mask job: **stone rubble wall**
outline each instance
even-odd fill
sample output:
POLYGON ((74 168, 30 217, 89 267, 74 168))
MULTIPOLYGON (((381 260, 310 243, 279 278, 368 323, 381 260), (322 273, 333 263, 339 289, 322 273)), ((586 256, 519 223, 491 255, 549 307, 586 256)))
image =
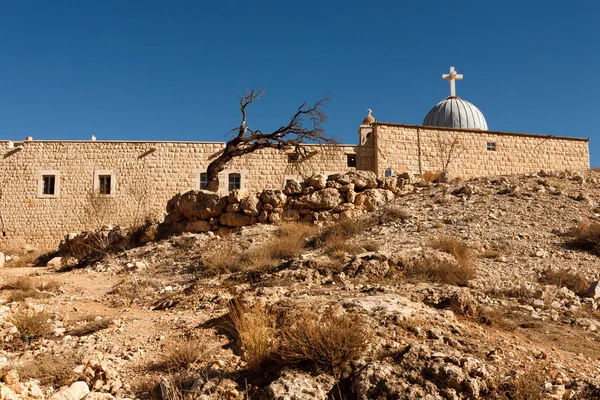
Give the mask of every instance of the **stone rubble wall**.
POLYGON ((196 190, 177 195, 167 203, 167 214, 162 227, 163 231, 170 234, 185 232, 227 231, 232 228, 237 228, 258 223, 276 223, 284 220, 312 223, 337 221, 351 219, 368 211, 373 211, 393 200, 396 196, 413 191, 415 185, 422 181, 407 173, 397 176, 378 179, 374 173, 369 171, 355 171, 329 175, 315 174, 303 180, 288 180, 284 189, 268 189, 258 193, 243 193, 239 191, 232 191, 226 196, 202 190, 196 190))
MULTIPOLYGON (((94 229, 105 224, 129 226, 143 221, 146 216, 164 212, 166 203, 176 194, 199 188, 200 173, 205 171, 212 158, 224 147, 224 143, 148 142, 119 142, 97 141, 74 142, 62 141, 24 141, 9 147, 8 142, 0 142, 0 248, 32 244, 39 247, 55 247, 67 233, 94 229), (98 171, 113 174, 114 193, 107 196, 91 196, 98 171), (56 182, 57 196, 40 197, 42 174, 59 174, 56 182)), ((319 172, 328 174, 358 169, 347 165, 347 154, 357 154, 357 166, 374 169, 372 147, 361 149, 357 146, 314 146, 317 154, 300 165, 288 162, 287 154, 271 149, 265 149, 232 161, 226 170, 220 175, 221 193, 227 193, 227 177, 230 172, 241 174, 243 191, 255 192, 268 188, 283 188, 285 180, 319 172)))
POLYGON ((513 134, 498 132, 457 129, 442 129, 418 126, 387 124, 374 124, 377 173, 381 177, 389 167, 396 173, 407 171, 416 174, 428 172, 439 172, 443 170, 442 164, 443 154, 457 138, 454 154, 458 156, 449 164, 448 171, 452 177, 469 178, 473 177, 532 173, 541 169, 551 171, 585 171, 590 169, 588 143, 587 139, 564 138, 541 135, 513 134), (486 145, 489 141, 496 144, 496 151, 488 151, 486 145), (445 150, 440 151, 440 142, 445 150))

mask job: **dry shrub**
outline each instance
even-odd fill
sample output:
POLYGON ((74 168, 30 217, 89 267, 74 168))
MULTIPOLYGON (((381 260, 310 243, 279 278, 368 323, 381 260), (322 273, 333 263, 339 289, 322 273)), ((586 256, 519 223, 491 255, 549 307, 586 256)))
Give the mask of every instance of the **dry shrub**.
POLYGON ((475 263, 476 257, 468 245, 461 240, 447 235, 443 235, 436 238, 432 241, 432 247, 444 252, 451 254, 456 260, 461 267, 474 267, 475 263))
POLYGON ((48 281, 44 281, 42 282, 37 286, 38 290, 42 291, 51 292, 58 292, 60 288, 60 283, 54 280, 50 280, 48 281))
POLYGON ((4 284, 1 289, 8 290, 13 290, 30 291, 34 291, 36 286, 34 280, 30 277, 21 277, 19 278, 11 279, 4 284))
POLYGON ((26 291, 20 290, 13 290, 9 295, 7 299, 8 302, 22 302, 28 299, 37 299, 45 297, 44 294, 36 290, 30 290, 26 291))
POLYGON ((511 245, 507 243, 502 244, 497 246, 493 246, 489 249, 486 250, 480 254, 483 258, 500 260, 504 257, 510 256, 514 254, 514 251, 511 245))
POLYGON ((71 336, 78 336, 76 337, 86 336, 94 333, 108 328, 112 325, 113 321, 109 319, 99 319, 97 320, 95 319, 85 323, 81 326, 76 327, 69 330, 67 334, 71 336))
POLYGON ((542 400, 546 398, 544 394, 545 376, 542 370, 536 369, 532 369, 511 379, 503 382, 498 386, 499 398, 503 400, 542 400))
POLYGON ((594 251, 596 253, 600 253, 600 223, 592 221, 586 219, 580 222, 578 226, 572 230, 571 234, 573 237, 573 244, 580 247, 594 251))
POLYGON ((33 310, 27 311, 22 310, 15 313, 10 320, 17 329, 19 333, 21 340, 27 343, 30 343, 50 333, 51 331, 51 324, 48 322, 49 316, 45 311, 37 312, 33 310))
POLYGON ((150 278, 140 278, 135 277, 123 281, 114 288, 111 293, 120 298, 124 306, 129 306, 144 299, 146 297, 153 294, 158 290, 160 285, 154 280, 150 278))
POLYGON ((240 252, 234 249, 233 246, 217 249, 213 252, 203 257, 203 262, 207 267, 209 272, 216 275, 225 273, 236 272, 242 269, 242 265, 240 262, 240 252))
POLYGON ((16 268, 35 266, 39 264, 41 259, 45 259, 44 257, 45 253, 40 251, 31 251, 13 250, 10 249, 2 251, 6 254, 10 254, 13 258, 11 260, 5 263, 5 267, 16 268))
POLYGON ((368 252, 375 252, 381 249, 381 244, 373 240, 370 240, 363 243, 362 246, 363 249, 368 252))
POLYGON ((474 265, 466 265, 456 264, 442 260, 438 260, 422 259, 405 266, 403 272, 404 277, 412 281, 423 281, 460 286, 467 286, 470 280, 476 277, 476 269, 474 265))
POLYGON ((320 318, 313 313, 304 312, 297 316, 284 327, 281 332, 281 344, 279 353, 282 363, 295 365, 310 364, 339 376, 344 366, 360 357, 366 348, 370 338, 369 330, 366 324, 357 316, 352 317, 342 314, 337 314, 330 310, 320 318))
POLYGON ((355 219, 351 219, 338 222, 323 229, 320 235, 315 240, 315 245, 322 247, 326 245, 329 240, 333 240, 341 238, 350 238, 364 232, 378 224, 378 218, 371 216, 367 217, 360 217, 355 219))
POLYGON ((249 306, 242 303, 238 300, 233 300, 229 307, 229 319, 226 328, 237 340, 237 345, 242 354, 245 361, 246 361, 248 370, 255 372, 261 370, 262 367, 272 362, 276 347, 274 333, 275 317, 263 307, 259 305, 249 306))
POLYGON ((579 296, 585 296, 590 286, 590 282, 577 272, 571 272, 569 268, 556 269, 558 270, 547 269, 543 271, 538 281, 543 284, 551 285, 555 285, 560 288, 565 286, 579 296))
POLYGON ((361 252, 362 248, 359 246, 350 242, 346 238, 340 237, 331 237, 326 244, 324 248, 324 252, 328 255, 334 258, 342 258, 349 254, 358 254, 361 252))
POLYGON ((57 387, 68 385, 78 380, 78 376, 73 371, 76 365, 80 363, 81 359, 75 352, 69 352, 55 355, 47 352, 36 356, 35 361, 28 363, 18 370, 21 377, 39 380, 42 385, 51 385, 57 387))
POLYGON ((516 328, 516 324, 506 318, 506 313, 501 310, 485 306, 479 306, 476 313, 475 317, 476 321, 482 324, 493 327, 508 331, 512 330, 516 328))
POLYGON ((386 207, 380 217, 379 220, 380 223, 388 223, 396 220, 405 221, 409 219, 412 215, 409 210, 398 205, 391 205, 386 207))
POLYGON ((535 296, 534 292, 531 288, 526 285, 522 285, 505 288, 494 288, 486 291, 486 295, 490 296, 502 298, 511 298, 516 299, 520 301, 526 301, 535 296))
POLYGON ((188 368, 205 359, 211 350, 206 344, 198 339, 186 338, 170 344, 167 347, 162 360, 159 365, 160 367, 170 371, 180 371, 188 368))
POLYGON ((308 239, 314 235, 315 229, 314 225, 303 223, 297 223, 290 222, 281 225, 277 231, 277 238, 264 246, 269 249, 272 259, 282 259, 286 260, 297 257, 306 248, 308 241, 308 239))

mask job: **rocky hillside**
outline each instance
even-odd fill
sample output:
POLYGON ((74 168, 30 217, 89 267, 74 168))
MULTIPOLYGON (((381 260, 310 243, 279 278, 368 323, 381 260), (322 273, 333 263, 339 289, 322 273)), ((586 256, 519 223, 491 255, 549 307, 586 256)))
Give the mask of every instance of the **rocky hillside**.
MULTIPOLYGON (((302 221, 247 225, 236 230, 221 228, 245 213, 241 198, 225 202, 220 215, 230 213, 238 216, 200 218, 192 214, 192 222, 218 231, 179 234, 120 251, 102 250, 107 241, 86 235, 97 256, 74 260, 66 255, 41 266, 28 266, 34 255, 17 250, 5 251, 0 308, 1 374, 0 399, 76 399, 147 398, 258 399, 600 399, 600 287, 595 285, 600 278, 600 174, 542 173, 436 184, 408 176, 394 186, 362 189, 389 191, 392 195, 362 197, 377 200, 377 208, 340 198, 337 211, 316 214, 298 211, 298 215, 312 215, 310 224, 302 221), (339 216, 351 208, 352 216, 339 216)), ((345 188, 325 182, 320 190, 299 186, 298 198, 331 188, 340 194, 345 188)), ((183 230, 188 223, 180 215, 169 220, 183 230)))

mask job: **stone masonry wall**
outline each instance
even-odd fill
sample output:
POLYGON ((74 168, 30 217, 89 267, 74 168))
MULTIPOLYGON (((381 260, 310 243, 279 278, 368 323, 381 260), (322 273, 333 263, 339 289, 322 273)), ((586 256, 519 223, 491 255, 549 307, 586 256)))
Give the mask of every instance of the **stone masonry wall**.
POLYGON ((383 176, 386 169, 391 167, 395 173, 405 172, 418 173, 442 171, 442 156, 439 143, 447 150, 457 138, 454 153, 458 155, 449 165, 448 171, 452 177, 467 178, 477 176, 505 175, 523 173, 530 173, 541 170, 562 170, 583 171, 589 169, 589 152, 587 139, 564 138, 541 135, 509 134, 498 132, 455 129, 440 129, 405 125, 385 124, 374 125, 377 172, 378 176, 383 176), (487 142, 495 143, 496 151, 488 151, 487 142))
MULTIPOLYGON (((0 142, 0 248, 30 243, 40 246, 54 246, 69 232, 92 229, 106 223, 129 225, 141 220, 147 215, 164 211, 168 200, 176 194, 199 188, 201 172, 205 171, 212 157, 224 147, 223 143, 141 142, 116 142, 94 141, 79 142, 57 141, 25 141, 10 148, 8 142, 0 142), (98 175, 112 175, 113 194, 105 196, 91 196, 92 189, 98 185, 98 175), (56 196, 42 195, 42 175, 56 175, 56 196)), ((299 166, 288 162, 287 154, 270 149, 260 151, 231 162, 220 178, 223 193, 227 192, 227 175, 231 172, 240 173, 242 190, 254 192, 266 189, 283 188, 286 179, 317 172, 329 173, 357 170, 347 166, 347 154, 372 153, 372 149, 358 150, 358 146, 315 146, 316 155, 299 166)), ((372 156, 363 162, 359 154, 356 165, 373 168, 372 156)))

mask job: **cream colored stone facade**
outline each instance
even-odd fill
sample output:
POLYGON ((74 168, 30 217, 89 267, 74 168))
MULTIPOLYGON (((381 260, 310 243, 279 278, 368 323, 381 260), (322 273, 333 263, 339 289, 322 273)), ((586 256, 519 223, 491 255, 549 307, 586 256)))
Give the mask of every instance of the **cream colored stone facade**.
MULTIPOLYGON (((147 215, 164 211, 167 201, 176 194, 200 188, 201 176, 213 157, 224 147, 222 143, 175 142, 32 141, 0 143, 0 248, 29 243, 39 246, 54 247, 66 233, 94 228, 107 223, 129 225, 141 220, 147 215), (91 195, 102 188, 110 194, 91 195), (44 186, 53 186, 52 192, 44 186)), ((381 177, 389 167, 396 173, 407 171, 418 173, 440 171, 439 138, 457 138, 459 153, 448 168, 452 175, 464 177, 531 172, 541 170, 589 170, 588 140, 581 139, 422 127, 406 125, 376 123, 371 126, 360 126, 360 145, 314 146, 315 155, 299 167, 288 161, 288 155, 271 149, 260 151, 233 161, 220 176, 221 191, 227 192, 229 174, 239 174, 241 190, 258 191, 264 189, 283 188, 286 179, 319 172, 327 174, 357 169, 373 171, 381 177), (494 143, 495 151, 487 150, 488 143, 494 143), (349 165, 355 156, 356 167, 349 165)))
POLYGON ((376 149, 375 161, 378 176, 382 176, 389 167, 395 172, 409 171, 413 173, 438 172, 444 170, 444 160, 451 160, 447 166, 447 170, 452 177, 467 178, 477 176, 503 175, 534 172, 542 170, 566 170, 581 171, 589 169, 589 160, 588 139, 474 130, 429 127, 384 123, 376 123, 374 127, 374 145, 376 149), (454 142, 453 152, 449 150, 454 142))

